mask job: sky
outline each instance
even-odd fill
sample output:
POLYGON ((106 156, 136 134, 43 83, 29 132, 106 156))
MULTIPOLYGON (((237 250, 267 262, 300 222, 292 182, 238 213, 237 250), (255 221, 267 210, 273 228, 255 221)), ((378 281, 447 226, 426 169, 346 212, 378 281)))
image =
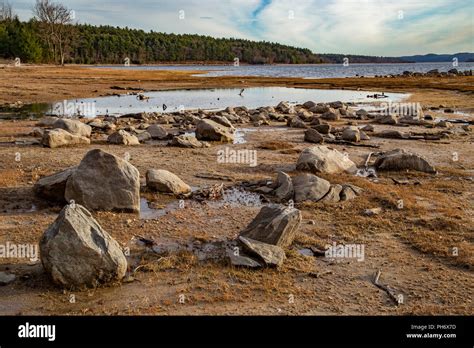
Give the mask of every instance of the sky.
MULTIPOLYGON (((97 25, 109 25, 170 33, 187 33, 207 35, 215 37, 229 37, 276 42, 310 49, 316 53, 331 53, 388 56, 397 56, 432 53, 452 54, 460 52, 474 52, 474 0, 59 0, 75 13, 75 22, 97 25)), ((32 17, 32 9, 36 0, 9 0, 20 19, 27 20, 32 17)))

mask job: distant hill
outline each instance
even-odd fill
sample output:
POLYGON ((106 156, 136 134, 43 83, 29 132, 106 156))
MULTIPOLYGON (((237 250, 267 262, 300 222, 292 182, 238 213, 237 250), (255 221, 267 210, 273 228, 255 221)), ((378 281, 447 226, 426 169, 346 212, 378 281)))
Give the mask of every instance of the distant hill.
POLYGON ((447 54, 431 54, 423 55, 405 56, 399 57, 402 61, 409 62, 415 62, 419 63, 424 62, 452 62, 454 58, 458 58, 458 62, 470 62, 474 61, 474 53, 470 53, 464 52, 465 53, 447 54))
POLYGON ((349 63, 406 63, 403 59, 395 57, 372 56, 354 55, 330 54, 318 54, 318 56, 322 58, 325 63, 339 64, 343 64, 346 57, 349 63))

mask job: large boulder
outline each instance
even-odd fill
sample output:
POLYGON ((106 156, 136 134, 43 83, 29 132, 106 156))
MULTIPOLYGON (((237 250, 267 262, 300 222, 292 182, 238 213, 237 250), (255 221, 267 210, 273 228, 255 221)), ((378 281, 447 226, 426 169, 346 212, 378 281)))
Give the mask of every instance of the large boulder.
POLYGON ((79 145, 86 145, 90 144, 90 139, 82 136, 74 135, 65 130, 61 129, 55 129, 49 130, 44 132, 42 140, 42 145, 51 148, 57 148, 66 146, 79 145))
POLYGON ((70 177, 67 182, 65 196, 67 201, 73 200, 91 210, 99 210, 110 211, 115 210, 137 212, 140 210, 140 175, 138 170, 128 162, 114 155, 110 154, 98 149, 96 149, 87 153, 78 167, 70 177))
POLYGON ((78 167, 73 167, 57 173, 50 176, 44 177, 38 180, 35 184, 33 189, 35 194, 39 197, 50 201, 62 203, 66 203, 65 196, 66 185, 67 181, 76 169, 78 167))
POLYGON ((300 203, 298 202, 311 201, 318 202, 328 193, 332 185, 327 181, 312 174, 306 173, 293 178, 293 184, 295 195, 295 202, 300 203))
POLYGON ((153 190, 164 193, 170 193, 176 195, 187 194, 191 192, 191 187, 174 174, 168 171, 164 170, 148 170, 146 174, 146 179, 147 187, 153 190))
POLYGON ((315 174, 320 173, 324 173, 333 174, 343 172, 354 174, 357 172, 357 166, 348 157, 336 150, 325 146, 314 146, 303 150, 297 162, 297 169, 299 170, 311 172, 315 174))
POLYGON ((68 132, 74 135, 90 138, 92 131, 92 127, 81 122, 77 120, 65 119, 60 119, 56 120, 53 125, 53 128, 57 128, 66 130, 68 132))
POLYGON ((297 230, 301 224, 302 216, 300 211, 294 208, 282 206, 264 206, 252 222, 241 232, 240 236, 248 238, 265 243, 285 248, 291 245, 296 235, 297 230))
POLYGON ((107 138, 107 142, 111 144, 122 145, 139 145, 140 143, 139 139, 134 135, 131 134, 124 130, 120 130, 112 134, 107 138))
POLYGON ((278 267, 282 265, 286 257, 283 249, 278 246, 265 243, 240 236, 239 240, 243 246, 245 252, 252 256, 256 257, 260 260, 267 266, 274 266, 278 267))
POLYGON ((75 288, 94 287, 101 283, 120 280, 124 277, 127 269, 127 261, 119 244, 107 233, 84 207, 78 204, 72 204, 64 207, 55 221, 45 232, 40 242, 41 260, 45 270, 51 277, 55 283, 66 288, 75 288))
POLYGON ((196 138, 199 140, 215 141, 226 142, 234 142, 234 137, 230 129, 209 119, 205 119, 198 122, 196 126, 196 138))
POLYGON ((418 171, 433 174, 437 174, 436 168, 420 155, 411 153, 406 151, 402 149, 397 149, 385 153, 377 159, 374 165, 379 170, 391 170, 395 171, 410 170, 418 171))

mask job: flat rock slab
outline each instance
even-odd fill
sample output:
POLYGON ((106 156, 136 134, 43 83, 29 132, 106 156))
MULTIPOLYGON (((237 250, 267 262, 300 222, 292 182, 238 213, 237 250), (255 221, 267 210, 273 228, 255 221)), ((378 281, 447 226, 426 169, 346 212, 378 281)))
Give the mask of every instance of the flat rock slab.
POLYGON ((243 246, 245 251, 250 254, 257 257, 264 262, 266 266, 274 266, 278 267, 282 265, 286 257, 284 251, 281 247, 261 242, 240 236, 239 239, 243 246))
POLYGON ((291 245, 295 237, 302 220, 301 212, 297 209, 283 206, 264 206, 255 218, 240 234, 241 236, 265 243, 285 248, 291 245))

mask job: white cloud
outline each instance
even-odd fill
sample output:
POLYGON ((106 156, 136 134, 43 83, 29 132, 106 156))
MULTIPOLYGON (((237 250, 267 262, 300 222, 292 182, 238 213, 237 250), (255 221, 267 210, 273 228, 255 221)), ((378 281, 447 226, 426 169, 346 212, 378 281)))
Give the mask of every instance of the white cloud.
MULTIPOLYGON (((434 52, 441 53, 454 53, 460 51, 474 51, 473 39, 474 35, 474 2, 470 0, 395 0, 274 0, 262 7, 262 0, 121 0, 92 1, 88 0, 63 0, 60 1, 75 11, 78 21, 84 23, 124 26, 164 32, 185 33, 194 33, 219 37, 233 37, 271 41, 308 48, 316 52, 381 55, 388 56, 434 52), (179 10, 184 10, 185 19, 179 20, 179 10), (258 7, 262 8, 255 17, 251 16, 258 7)), ((12 4, 22 19, 30 18, 34 0, 12 0, 12 4)))

